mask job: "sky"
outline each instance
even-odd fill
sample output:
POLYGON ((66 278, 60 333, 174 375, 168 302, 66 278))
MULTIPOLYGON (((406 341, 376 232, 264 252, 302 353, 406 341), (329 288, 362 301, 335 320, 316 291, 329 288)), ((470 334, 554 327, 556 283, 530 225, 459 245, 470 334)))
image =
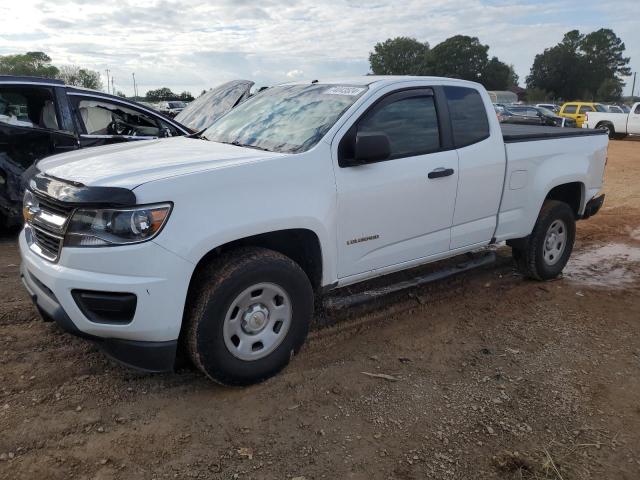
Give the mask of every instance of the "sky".
MULTIPOLYGON (((625 43, 633 72, 640 69, 640 0, 532 0, 370 0, 366 2, 350 0, 297 0, 218 0, 214 1, 128 0, 0 0, 0 55, 36 51, 46 52, 56 65, 75 64, 101 71, 106 86, 105 70, 110 69, 117 90, 133 94, 132 72, 136 78, 140 95, 150 89, 166 86, 177 92, 186 90, 195 94, 231 79, 250 79, 260 86, 295 80, 363 75, 369 72, 368 56, 376 43, 398 36, 413 37, 432 46, 455 34, 475 36, 490 47, 489 53, 514 66, 522 86, 536 54, 558 43, 565 32, 576 28, 585 33, 604 27, 611 28, 625 43)), ((628 78, 624 93, 630 94, 632 80, 628 78)), ((635 92, 640 90, 640 71, 635 92)))

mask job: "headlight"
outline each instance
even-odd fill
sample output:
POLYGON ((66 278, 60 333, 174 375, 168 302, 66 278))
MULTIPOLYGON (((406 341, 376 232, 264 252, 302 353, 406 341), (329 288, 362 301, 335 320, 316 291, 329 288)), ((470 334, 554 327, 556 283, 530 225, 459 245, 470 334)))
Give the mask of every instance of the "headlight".
POLYGON ((23 215, 25 222, 31 221, 33 217, 39 210, 39 205, 38 200, 31 191, 25 190, 23 198, 23 215))
POLYGON ((167 203, 123 209, 80 209, 75 212, 70 222, 65 238, 65 246, 82 247, 91 247, 130 244, 143 242, 154 238, 162 229, 170 213, 172 205, 167 203))

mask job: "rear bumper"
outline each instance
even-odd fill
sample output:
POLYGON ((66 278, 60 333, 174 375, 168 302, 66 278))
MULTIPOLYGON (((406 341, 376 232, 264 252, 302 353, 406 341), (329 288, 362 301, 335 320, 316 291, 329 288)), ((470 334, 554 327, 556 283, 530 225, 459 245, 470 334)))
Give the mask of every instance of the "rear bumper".
POLYGON ((604 202, 605 198, 605 194, 592 198, 585 207, 584 212, 581 217, 581 219, 586 219, 598 213, 602 206, 604 202))
POLYGON ((25 268, 23 263, 21 267, 21 279, 32 300, 45 320, 55 321, 62 329, 71 334, 93 341, 109 356, 115 360, 130 367, 149 372, 165 372, 173 370, 177 351, 177 340, 156 342, 142 341, 113 338, 104 338, 86 333, 78 329, 51 290, 32 276, 25 268))

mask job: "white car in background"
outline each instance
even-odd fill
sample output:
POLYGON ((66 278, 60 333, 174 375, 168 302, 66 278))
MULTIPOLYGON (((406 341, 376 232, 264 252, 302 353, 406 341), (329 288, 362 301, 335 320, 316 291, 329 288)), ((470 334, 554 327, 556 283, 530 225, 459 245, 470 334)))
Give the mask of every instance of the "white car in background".
POLYGON ((187 105, 184 101, 167 101, 165 102, 161 102, 158 107, 160 112, 171 117, 174 117, 181 112, 182 112, 187 105))
POLYGON ((630 108, 625 105, 622 106, 618 105, 605 105, 605 108, 611 113, 628 113, 630 112, 630 108))
POLYGON ((640 101, 632 106, 629 113, 615 113, 593 112, 587 112, 582 128, 602 129, 606 131, 610 138, 623 138, 629 135, 640 135, 640 101))

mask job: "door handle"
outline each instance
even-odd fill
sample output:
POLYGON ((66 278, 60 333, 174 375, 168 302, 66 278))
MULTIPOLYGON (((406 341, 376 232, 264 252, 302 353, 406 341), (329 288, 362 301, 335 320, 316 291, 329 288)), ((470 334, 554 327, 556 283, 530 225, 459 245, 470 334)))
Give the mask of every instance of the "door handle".
POLYGON ((450 176, 454 174, 454 170, 450 168, 442 168, 442 167, 434 170, 428 173, 428 178, 431 179, 440 178, 450 176))

